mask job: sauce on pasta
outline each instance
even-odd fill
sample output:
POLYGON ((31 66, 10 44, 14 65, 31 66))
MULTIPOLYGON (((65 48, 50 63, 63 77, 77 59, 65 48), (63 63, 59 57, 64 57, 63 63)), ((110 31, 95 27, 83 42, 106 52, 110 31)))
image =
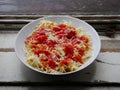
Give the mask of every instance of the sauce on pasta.
POLYGON ((30 65, 42 71, 44 71, 49 73, 60 72, 58 73, 70 72, 75 70, 81 66, 90 56, 91 48, 90 35, 82 30, 81 28, 77 28, 72 25, 73 24, 65 23, 59 23, 59 24, 49 21, 42 21, 33 31, 25 40, 25 49, 27 61, 30 65))

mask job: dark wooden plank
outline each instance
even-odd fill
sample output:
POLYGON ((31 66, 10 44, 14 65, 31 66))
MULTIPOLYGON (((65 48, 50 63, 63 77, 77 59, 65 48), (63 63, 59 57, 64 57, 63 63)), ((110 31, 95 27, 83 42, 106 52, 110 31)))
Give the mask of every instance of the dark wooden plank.
MULTIPOLYGON (((33 20, 18 19, 19 20, 13 19, 9 20, 9 19, 5 20, 0 20, 0 24, 3 24, 1 23, 6 24, 26 24, 30 22, 31 21, 33 20)), ((102 23, 107 24, 105 23, 110 24, 120 24, 120 20, 119 19, 117 20, 114 19, 110 20, 104 20, 106 19, 102 20, 98 20, 92 19, 94 20, 83 20, 89 23, 93 23, 96 24, 94 23, 98 24, 102 24, 100 23, 104 24, 102 23)))
MULTIPOLYGON (((120 15, 69 15, 77 18, 78 18, 87 22, 93 26, 99 33, 100 31, 100 35, 103 34, 105 35, 105 32, 111 30, 111 28, 118 32, 120 28, 120 15)), ((38 19, 36 18, 40 18, 48 15, 0 15, 0 30, 9 30, 7 31, 14 30, 19 30, 25 25, 33 20, 38 19)))
MULTIPOLYGON (((118 32, 119 32, 120 28, 120 22, 119 18, 120 20, 120 15, 70 15, 72 16, 83 20, 87 22, 93 26, 100 34, 100 35, 103 34, 105 35, 106 31, 112 30, 111 29, 111 28, 118 32)), ((14 30, 19 30, 25 25, 33 20, 38 19, 36 18, 40 18, 44 16, 48 16, 46 15, 0 15, 0 30, 9 30, 7 31, 14 30)))
POLYGON ((118 15, 120 14, 120 10, 119 6, 120 6, 119 0, 101 0, 103 1, 99 0, 73 0, 75 1, 71 0, 31 0, 33 1, 29 0, 1 0, 0 3, 0 14, 42 14, 40 15, 45 14, 111 14, 113 15, 118 14, 118 15))
MULTIPOLYGON (((82 19, 87 20, 91 20, 100 19, 98 20, 105 19, 120 19, 120 15, 84 15, 78 14, 80 15, 72 14, 74 15, 69 15, 71 16, 82 19)), ((0 19, 35 19, 40 18, 45 16, 49 16, 47 15, 40 15, 42 14, 36 15, 15 15, 11 14, 13 15, 9 14, 11 15, 0 15, 0 19)))

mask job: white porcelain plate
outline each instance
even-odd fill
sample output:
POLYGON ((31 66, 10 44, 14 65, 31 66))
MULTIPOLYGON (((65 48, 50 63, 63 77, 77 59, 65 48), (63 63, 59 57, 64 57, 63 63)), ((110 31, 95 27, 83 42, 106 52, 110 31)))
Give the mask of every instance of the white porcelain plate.
POLYGON ((41 18, 40 18, 29 23, 22 28, 19 32, 16 38, 15 47, 15 51, 18 57, 25 65, 33 70, 38 71, 38 72, 52 75, 63 75, 73 73, 81 70, 91 64, 95 59, 99 53, 100 51, 101 44, 100 39, 95 29, 90 25, 84 21, 83 21, 79 19, 68 16, 60 15, 51 15, 53 16, 49 16, 41 18), (43 72, 34 68, 27 63, 25 59, 24 45, 24 41, 26 37, 30 34, 35 27, 41 20, 46 20, 58 23, 62 22, 61 23, 65 21, 72 22, 72 24, 76 27, 82 27, 84 31, 90 33, 91 37, 92 45, 92 50, 91 54, 92 52, 91 56, 92 54, 91 58, 88 59, 90 60, 88 60, 81 66, 76 70, 71 72, 61 73, 49 73, 43 72))

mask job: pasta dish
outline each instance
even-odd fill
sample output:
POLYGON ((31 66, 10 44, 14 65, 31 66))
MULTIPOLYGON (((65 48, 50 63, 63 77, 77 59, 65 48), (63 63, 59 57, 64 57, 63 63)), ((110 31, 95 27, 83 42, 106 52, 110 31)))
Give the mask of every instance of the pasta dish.
POLYGON ((25 43, 25 47, 26 59, 27 63, 33 67, 41 71, 49 73, 62 73, 69 72, 73 71, 77 69, 82 65, 83 65, 85 61, 91 57, 91 45, 90 34, 86 32, 79 27, 76 28, 73 24, 69 22, 57 23, 50 21, 45 21, 43 20, 35 27, 31 34, 27 36, 24 42, 25 43))

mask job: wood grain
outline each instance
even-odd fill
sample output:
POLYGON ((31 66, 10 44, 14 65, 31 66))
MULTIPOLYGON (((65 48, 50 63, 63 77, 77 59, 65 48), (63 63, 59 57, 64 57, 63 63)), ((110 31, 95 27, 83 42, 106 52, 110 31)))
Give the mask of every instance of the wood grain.
POLYGON ((15 89, 24 90, 37 90, 42 89, 47 90, 49 89, 54 90, 59 89, 57 90, 65 89, 72 90, 76 89, 89 90, 107 90, 105 89, 114 90, 119 90, 120 82, 120 72, 119 74, 120 68, 120 36, 119 32, 120 26, 120 10, 119 6, 120 6, 119 0, 109 0, 109 2, 106 0, 101 1, 99 0, 92 0, 94 1, 86 0, 75 0, 73 3, 73 0, 32 0, 34 1, 28 0, 1 0, 0 3, 0 90, 11 90, 15 89), (18 31, 26 24, 33 20, 48 15, 70 15, 78 18, 84 20, 93 26, 99 33, 103 33, 100 35, 105 35, 105 32, 108 28, 113 27, 116 29, 117 33, 114 38, 110 38, 105 36, 100 36, 102 44, 101 49, 101 51, 96 59, 91 65, 84 69, 76 73, 70 75, 60 76, 51 76, 39 73, 32 70, 26 67, 17 57, 14 51, 15 41, 18 31), (56 86, 57 82, 62 82, 66 83, 66 86, 62 84, 58 84, 58 86, 56 86), (78 85, 75 86, 71 84, 73 84, 73 83, 78 85), (51 84, 49 85, 47 87, 47 84, 51 84), (69 84, 71 85, 67 85, 67 83, 69 84), (52 85, 54 86, 49 86, 52 85), (108 86, 110 87, 105 87, 108 86))
POLYGON ((101 52, 108 52, 106 51, 113 52, 120 52, 120 40, 102 40, 101 43, 101 52))
POLYGON ((120 9, 119 7, 120 5, 119 3, 119 0, 109 0, 109 2, 106 0, 101 1, 99 0, 74 0, 76 1, 70 0, 31 0, 33 1, 29 0, 1 0, 0 3, 0 14, 4 14, 2 15, 9 14, 42 14, 40 15, 47 14, 65 14, 69 15, 74 14, 74 15, 77 14, 96 14, 94 15, 103 14, 114 15, 118 14, 119 16, 120 12, 119 13, 120 9))
MULTIPOLYGON (((51 76, 39 73, 32 70, 26 67, 17 57, 14 51, 15 42, 17 34, 19 31, 18 27, 16 27, 16 30, 12 29, 7 30, 3 30, 1 27, 0 34, 0 85, 5 86, 17 86, 16 88, 21 89, 21 86, 24 86, 25 84, 25 88, 22 88, 23 90, 30 89, 40 89, 40 87, 33 87, 29 87, 29 85, 33 85, 33 86, 37 84, 39 86, 39 84, 43 84, 42 85, 46 83, 56 84, 56 82, 71 82, 71 84, 76 81, 79 87, 80 82, 83 85, 88 85, 86 84, 93 85, 98 85, 102 86, 102 84, 105 85, 107 84, 109 86, 120 86, 120 77, 119 79, 120 73, 119 74, 120 66, 120 59, 119 61, 120 55, 120 35, 118 32, 114 38, 112 38, 105 36, 100 36, 101 41, 102 45, 101 47, 101 51, 96 59, 91 65, 84 69, 76 73, 70 75, 60 76, 51 76)), ((84 88, 83 86, 83 89, 91 90, 99 90, 102 88, 98 88, 96 89, 96 87, 90 88, 84 88)), ((0 89, 8 89, 8 87, 0 87, 0 89)), ((11 89, 16 89, 14 88, 16 87, 11 87, 11 89)), ((8 27, 12 27, 10 26, 6 26, 5 29, 8 27)), ((9 24, 5 24, 3 25, 7 25, 9 24)), ((105 89, 107 88, 103 88, 101 89, 105 89)), ((14 25, 18 26, 15 24, 14 24, 14 25)), ((0 25, 2 25, 1 23, 0 25)), ((96 25, 98 25, 97 23, 96 25)), ((78 87, 77 89, 79 89, 78 87)), ((116 89, 115 87, 114 89, 116 89)))

